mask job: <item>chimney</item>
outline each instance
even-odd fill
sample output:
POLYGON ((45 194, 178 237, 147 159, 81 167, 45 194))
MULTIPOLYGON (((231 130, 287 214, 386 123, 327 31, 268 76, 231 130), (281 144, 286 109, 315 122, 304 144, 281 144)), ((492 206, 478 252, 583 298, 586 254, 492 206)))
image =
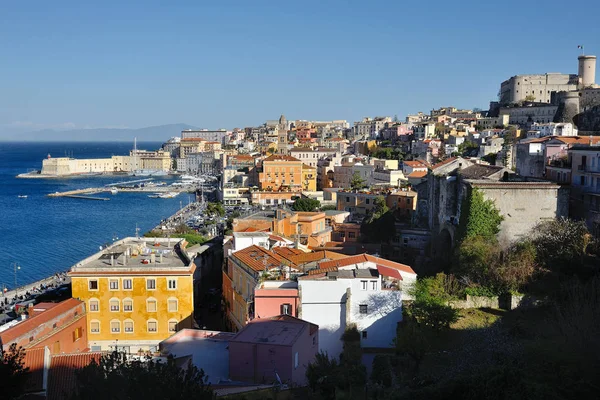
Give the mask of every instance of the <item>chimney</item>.
POLYGON ((155 264, 156 262, 156 258, 154 253, 152 253, 150 258, 150 262, 151 264, 155 264))
POLYGON ((110 261, 110 265, 112 266, 116 265, 114 263, 114 254, 111 254, 110 261))

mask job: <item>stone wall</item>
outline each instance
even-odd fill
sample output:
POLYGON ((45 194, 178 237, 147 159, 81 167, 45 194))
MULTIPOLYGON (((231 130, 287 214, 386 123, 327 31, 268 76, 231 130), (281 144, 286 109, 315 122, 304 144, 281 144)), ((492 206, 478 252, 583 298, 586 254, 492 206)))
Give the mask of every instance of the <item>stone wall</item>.
POLYGON ((487 308, 511 310, 521 307, 519 308, 537 307, 545 301, 544 300, 535 298, 530 296, 518 295, 503 295, 495 297, 477 296, 466 295, 466 299, 462 300, 457 300, 448 302, 448 305, 457 309, 480 308, 487 308))

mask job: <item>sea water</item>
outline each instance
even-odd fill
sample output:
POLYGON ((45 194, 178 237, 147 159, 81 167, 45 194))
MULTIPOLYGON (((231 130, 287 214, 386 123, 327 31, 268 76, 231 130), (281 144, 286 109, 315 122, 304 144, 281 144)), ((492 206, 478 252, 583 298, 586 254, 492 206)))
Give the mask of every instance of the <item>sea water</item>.
MULTIPOLYGON (((19 174, 41 168, 43 159, 49 155, 53 157, 71 156, 75 158, 103 158, 115 155, 128 155, 133 144, 128 143, 15 143, 0 142, 0 286, 15 287, 14 263, 20 265, 16 275, 18 287, 68 269, 80 260, 98 251, 101 246, 127 236, 136 236, 136 226, 141 234, 153 228, 163 219, 175 213, 180 207, 193 200, 193 195, 184 193, 173 199, 157 199, 148 197, 149 193, 119 193, 115 195, 105 192, 93 196, 106 197, 111 201, 99 201, 69 198, 49 198, 46 194, 90 187, 101 187, 109 183, 145 178, 126 176, 85 176, 68 178, 34 179, 15 178, 19 174), (24 194, 28 198, 18 198, 24 194)), ((159 149, 161 143, 139 142, 137 148, 152 150, 159 149)), ((173 182, 173 177, 155 177, 156 181, 173 182)))

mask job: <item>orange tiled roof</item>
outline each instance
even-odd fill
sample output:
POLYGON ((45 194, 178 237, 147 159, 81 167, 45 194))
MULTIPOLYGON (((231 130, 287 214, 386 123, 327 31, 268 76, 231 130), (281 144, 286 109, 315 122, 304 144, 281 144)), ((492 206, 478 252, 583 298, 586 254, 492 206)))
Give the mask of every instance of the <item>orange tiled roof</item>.
POLYGON ((428 172, 426 171, 422 171, 422 170, 420 171, 414 171, 407 176, 409 178, 422 178, 426 176, 428 172))
POLYGON ((206 139, 200 138, 184 138, 180 140, 184 142, 197 142, 206 141, 206 139))
POLYGON ((328 259, 335 260, 348 257, 346 255, 327 250, 318 250, 318 251, 290 256, 290 261, 291 261, 298 265, 315 261, 324 260, 328 259))
POLYGON ((26 388, 26 392, 37 392, 43 390, 43 377, 44 369, 45 347, 38 347, 40 348, 28 349, 25 352, 24 363, 24 367, 29 368, 30 373, 27 379, 26 388))
POLYGON ((428 167, 419 161, 403 161, 403 165, 404 164, 413 168, 417 167, 421 167, 425 168, 428 167))
POLYGON ((235 252, 230 256, 236 259, 241 263, 247 266, 253 270, 259 272, 272 269, 280 266, 284 263, 282 257, 278 254, 268 251, 261 247, 254 245, 249 247, 235 252))
POLYGON ((99 361, 104 353, 98 352, 91 352, 89 353, 78 353, 52 356, 48 376, 47 400, 57 400, 67 398, 71 395, 76 388, 76 371, 89 365, 94 360, 99 361))
POLYGON ((333 267, 315 269, 308 271, 308 275, 310 276, 314 275, 323 274, 329 272, 333 272, 338 271, 338 268, 335 266, 331 266, 333 267))
POLYGON ((414 270, 410 266, 377 257, 367 254, 359 254, 361 255, 352 256, 337 260, 327 261, 319 263, 319 269, 325 269, 333 267, 339 267, 348 266, 360 263, 370 262, 387 267, 392 268, 409 273, 415 274, 414 270))
POLYGON ((55 306, 48 309, 8 329, 0 334, 3 344, 8 344, 37 327, 53 319, 71 309, 83 304, 83 302, 74 298, 69 299, 59 303, 55 306))
POLYGON ((272 155, 263 160, 266 161, 285 161, 300 162, 300 160, 294 157, 285 155, 272 155))
POLYGON ((287 258, 298 255, 306 254, 303 251, 298 249, 286 247, 276 247, 272 250, 280 256, 287 258))

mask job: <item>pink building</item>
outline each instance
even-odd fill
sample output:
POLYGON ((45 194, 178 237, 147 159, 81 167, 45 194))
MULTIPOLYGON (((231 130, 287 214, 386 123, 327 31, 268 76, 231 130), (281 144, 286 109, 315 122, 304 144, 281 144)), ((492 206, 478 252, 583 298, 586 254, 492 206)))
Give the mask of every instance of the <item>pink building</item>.
POLYGON ((297 282, 289 281, 265 281, 260 284, 260 287, 256 288, 254 293, 255 303, 255 314, 256 318, 263 318, 272 317, 280 315, 290 315, 294 317, 298 317, 298 308, 300 303, 297 282))
POLYGON ((247 382, 262 383, 273 383, 279 380, 283 383, 298 385, 306 385, 306 368, 314 359, 319 347, 318 338, 318 326, 297 318, 285 314, 277 317, 256 319, 250 322, 229 341, 229 367, 230 379, 247 382))

